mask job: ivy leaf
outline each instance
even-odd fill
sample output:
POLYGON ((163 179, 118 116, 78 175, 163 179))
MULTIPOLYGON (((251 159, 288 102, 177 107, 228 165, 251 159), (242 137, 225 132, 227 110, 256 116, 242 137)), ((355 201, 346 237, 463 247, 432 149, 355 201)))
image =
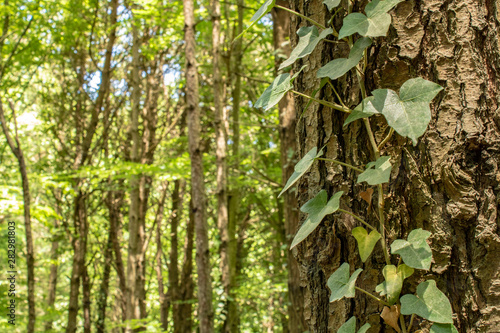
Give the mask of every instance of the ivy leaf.
POLYGON ((362 269, 357 269, 350 278, 349 275, 350 267, 348 263, 344 263, 329 277, 327 284, 332 292, 330 298, 330 302, 336 301, 341 299, 345 297, 348 298, 353 298, 355 295, 355 285, 357 277, 361 273, 362 269))
POLYGON ((458 333, 458 331, 454 325, 452 324, 444 324, 434 323, 431 327, 429 333, 458 333))
POLYGON ((294 173, 291 175, 282 191, 280 192, 279 197, 287 190, 296 182, 300 179, 300 178, 311 166, 316 158, 320 157, 323 153, 322 149, 317 153, 317 147, 313 147, 295 166, 294 169, 294 173))
POLYGON ((383 156, 378 158, 376 162, 371 162, 366 165, 366 170, 358 176, 358 183, 365 181, 370 185, 376 185, 389 182, 392 166, 390 162, 390 156, 383 156))
POLYGON ((279 70, 287 67, 293 64, 297 60, 311 54, 319 42, 324 39, 329 35, 333 33, 333 28, 328 28, 324 30, 319 34, 316 26, 310 26, 308 27, 302 27, 296 32, 299 37, 299 41, 297 45, 291 53, 289 58, 280 65, 279 70))
POLYGON ((398 299, 402 289, 404 279, 412 275, 414 271, 414 269, 404 264, 402 264, 397 267, 393 265, 386 265, 382 271, 385 281, 380 284, 376 286, 376 292, 380 293, 381 296, 387 295, 388 304, 393 305, 398 299))
POLYGON ((378 89, 372 92, 374 99, 368 102, 363 112, 375 112, 382 113, 385 117, 389 125, 399 134, 411 138, 415 146, 418 139, 425 131, 431 118, 430 103, 435 96, 443 89, 440 85, 420 78, 407 80, 401 87, 399 97, 393 90, 387 89, 378 89))
POLYGON ((369 102, 372 102, 374 98, 373 96, 368 96, 370 97, 365 98, 349 115, 345 121, 343 126, 347 126, 350 123, 356 120, 363 118, 368 118, 374 114, 378 114, 379 112, 375 109, 372 107, 368 108, 369 102))
POLYGON ((302 225, 292 241, 291 249, 304 240, 309 234, 313 232, 326 215, 333 213, 339 209, 340 199, 343 193, 342 190, 336 193, 327 201, 328 196, 325 190, 321 190, 316 196, 304 204, 300 209, 303 212, 309 214, 308 218, 306 220, 302 225))
POLYGON ((404 262, 407 265, 414 268, 428 270, 430 267, 432 259, 432 252, 426 240, 430 237, 431 233, 430 232, 419 228, 411 231, 407 240, 396 239, 391 245, 391 254, 400 254, 404 262))
POLYGON ((430 321, 445 324, 453 324, 451 305, 446 295, 439 290, 436 286, 436 282, 433 280, 429 280, 421 283, 417 286, 417 296, 409 294, 402 296, 400 300, 401 304, 401 313, 404 315, 408 315, 415 314, 430 321))
POLYGON ((352 234, 358 243, 358 247, 361 259, 364 264, 372 252, 376 244, 381 237, 380 233, 375 230, 371 231, 369 235, 367 230, 362 227, 357 227, 352 230, 352 234))
POLYGON ((396 330, 397 333, 401 333, 401 329, 398 322, 400 315, 400 306, 396 304, 391 306, 392 307, 384 306, 382 313, 381 312, 380 316, 385 322, 387 324, 396 330))
POLYGON ((234 38, 233 42, 238 39, 240 38, 250 29, 265 15, 270 12, 273 7, 274 7, 275 1, 276 0, 266 0, 264 3, 257 11, 252 17, 250 20, 250 25, 242 32, 237 36, 234 38))
MULTIPOLYGON (((356 333, 356 317, 354 316, 341 326, 337 332, 338 333, 356 333)), ((364 324, 357 333, 366 333, 371 326, 369 323, 364 324)))
POLYGON ((286 73, 287 74, 282 74, 275 78, 272 84, 267 88, 256 102, 254 107, 258 108, 262 108, 266 111, 274 106, 279 103, 279 102, 287 92, 293 88, 290 78, 290 74, 286 73))
POLYGON ((367 5, 365 9, 366 16, 360 13, 352 13, 344 18, 343 25, 339 32, 339 39, 347 37, 355 33, 358 33, 363 36, 372 37, 386 36, 388 30, 391 23, 391 17, 387 12, 393 7, 404 0, 374 0, 367 5))
POLYGON ((318 70, 317 74, 317 78, 328 77, 332 80, 336 79, 344 75, 351 69, 357 65, 362 58, 364 50, 371 45, 372 41, 370 38, 365 37, 357 40, 350 51, 348 58, 342 58, 334 59, 318 70))
POLYGON ((340 4, 341 0, 324 0, 323 3, 324 4, 325 4, 330 12, 340 4))

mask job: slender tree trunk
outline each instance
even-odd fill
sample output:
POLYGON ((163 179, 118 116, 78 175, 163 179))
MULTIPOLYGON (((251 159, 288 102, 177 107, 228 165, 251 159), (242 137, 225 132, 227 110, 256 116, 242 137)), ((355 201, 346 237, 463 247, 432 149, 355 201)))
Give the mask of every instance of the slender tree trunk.
MULTIPOLYGON (((90 279, 88 269, 88 267, 85 262, 86 246, 85 247, 84 257, 82 265, 83 270, 82 277, 82 291, 83 295, 82 300, 83 315, 84 323, 84 333, 91 333, 91 307, 90 292, 91 294, 90 285, 90 279)), ((87 229, 86 235, 89 233, 87 229)), ((88 229, 88 225, 87 228, 88 229)))
MULTIPOLYGON (((127 320, 140 319, 139 296, 138 298, 137 282, 141 273, 139 266, 140 256, 144 238, 144 231, 141 226, 140 219, 140 210, 141 206, 140 199, 141 195, 140 190, 140 184, 141 180, 139 175, 134 175, 131 180, 130 204, 129 213, 129 239, 127 269, 127 320)), ((133 39, 132 44, 132 71, 131 75, 132 93, 132 107, 130 117, 131 126, 130 130, 132 141, 131 161, 135 163, 140 163, 140 146, 139 123, 140 100, 141 94, 139 70, 139 54, 140 42, 138 29, 134 23, 132 30, 133 39)), ((127 333, 132 331, 128 323, 127 328, 127 333)))
POLYGON ((105 333, 105 324, 106 314, 107 302, 109 291, 109 287, 111 268, 111 264, 113 257, 113 245, 112 234, 110 231, 109 233, 104 255, 104 265, 103 272, 101 280, 101 284, 99 292, 99 297, 97 303, 97 310, 98 316, 96 324, 96 331, 99 333, 105 333))
MULTIPOLYGON (((36 319, 35 306, 35 298, 34 261, 35 263, 31 225, 30 200, 31 201, 28 176, 26 164, 23 152, 20 145, 17 130, 16 116, 13 113, 13 117, 15 128, 14 139, 10 134, 6 121, 2 102, 0 98, 0 120, 3 132, 6 138, 9 147, 17 159, 21 176, 23 193, 23 200, 24 206, 23 208, 25 224, 26 248, 27 273, 28 289, 28 319, 27 332, 34 332, 36 319)), ((15 112, 13 106, 11 111, 15 112)))
MULTIPOLYGON (((50 256, 51 261, 50 270, 48 291, 47 302, 47 306, 50 312, 54 311, 54 306, 56 297, 56 293, 58 277, 58 271, 59 265, 58 261, 59 253, 58 255, 59 244, 59 240, 58 240, 60 236, 56 234, 53 237, 51 245, 50 256)), ((46 332, 52 330, 53 323, 53 319, 48 319, 46 322, 44 328, 46 332)), ((58 232, 59 228, 59 222, 56 218, 54 225, 54 229, 58 232)), ((57 214, 61 214, 57 203, 56 206, 56 210, 57 214)))
POLYGON ((221 242, 220 246, 222 283, 224 290, 224 299, 225 305, 223 310, 226 318, 223 324, 223 332, 233 332, 237 331, 238 323, 236 307, 232 303, 236 302, 233 291, 232 293, 231 258, 235 253, 230 253, 230 241, 228 213, 227 163, 226 162, 227 144, 226 121, 225 112, 223 106, 223 84, 222 80, 220 51, 221 45, 221 25, 220 21, 221 13, 220 2, 217 0, 212 0, 211 5, 212 27, 212 52, 213 74, 213 86, 215 117, 216 147, 216 170, 217 192, 217 221, 221 242))
POLYGON ((192 207, 196 236, 196 259, 198 274, 198 313, 201 333, 209 333, 213 332, 212 286, 208 236, 208 227, 206 217, 206 204, 202 156, 203 152, 200 142, 200 112, 199 108, 198 79, 195 48, 195 33, 194 4, 192 0, 184 0, 185 36, 186 76, 186 109, 188 116, 188 131, 189 151, 191 159, 191 187, 192 207))
MULTIPOLYGON (((177 289, 177 285, 171 285, 166 293, 164 287, 162 257, 163 257, 162 242, 162 222, 164 214, 164 208, 168 186, 166 183, 162 196, 158 205, 158 210, 156 214, 156 251, 156 271, 158 284, 158 288, 160 307, 160 320, 163 330, 168 330, 168 314, 172 298, 172 292, 177 289)), ((169 271, 169 277, 173 273, 171 268, 169 271)), ((176 260, 174 266, 178 265, 176 260)), ((179 274, 176 271, 175 274, 179 274)))
MULTIPOLYGON (((403 1, 391 12, 393 20, 388 38, 378 38, 368 53, 368 74, 364 82, 370 91, 379 88, 397 89, 408 79, 419 76, 438 83, 445 88, 432 106, 432 118, 426 132, 415 147, 405 139, 396 135, 388 142, 386 154, 394 156, 390 183, 386 191, 385 207, 387 236, 390 241, 407 236, 410 230, 420 228, 431 231, 430 243, 434 259, 430 271, 426 273, 449 298, 456 317, 454 323, 460 333, 491 333, 500 331, 500 311, 498 304, 500 267, 497 263, 500 244, 498 235, 499 215, 500 122, 499 117, 500 63, 498 35, 500 6, 496 2, 473 0, 458 1, 444 0, 403 1)), ((360 261, 356 253, 356 244, 349 232, 357 222, 347 216, 326 218, 315 232, 297 247, 303 285, 308 288, 305 294, 306 316, 310 332, 334 332, 351 315, 363 318, 372 325, 370 332, 387 332, 379 317, 382 307, 363 295, 357 294, 354 300, 329 303, 328 277, 343 261, 359 267, 360 261)), ((367 147, 367 133, 362 124, 354 123, 343 129, 345 116, 313 103, 298 125, 300 157, 313 147, 325 147, 325 156, 357 165, 364 164, 373 159, 367 147)), ((376 224, 375 220, 367 211, 367 205, 357 196, 366 186, 356 184, 356 173, 325 163, 317 163, 299 184, 299 205, 304 203, 324 187, 331 193, 342 189, 347 200, 343 202, 350 210, 376 224)), ((305 61, 312 65, 297 78, 295 89, 309 96, 319 83, 316 70, 335 56, 346 56, 345 48, 337 48, 331 43, 321 43, 305 61)), ((369 272, 382 269, 385 260, 381 250, 377 248, 365 265, 356 285, 371 292, 382 279, 373 277, 369 272)), ((293 0, 293 9, 325 25, 330 17, 321 1, 293 0)), ((342 97, 356 105, 360 95, 355 74, 348 74, 347 78, 338 80, 335 84, 342 97)), ((383 119, 369 119, 377 141, 381 142, 386 128, 383 119)), ((416 274, 408 279, 404 294, 413 292, 422 275, 416 274)), ((308 101, 296 97, 296 111, 302 113, 308 101)), ((420 328, 427 332, 428 323, 417 319, 411 332, 420 328)), ((332 91, 328 88, 320 93, 325 99, 333 101, 332 91)), ((292 18, 292 26, 295 30, 304 23, 300 18, 292 18)))
POLYGON ((179 207, 182 207, 182 199, 180 193, 180 180, 175 180, 174 185, 174 189, 172 195, 172 214, 170 230, 171 239, 170 244, 171 249, 170 252, 170 261, 168 278, 170 287, 169 289, 170 295, 173 305, 172 315, 174 324, 174 332, 179 330, 180 319, 181 313, 179 313, 179 306, 178 302, 180 299, 179 295, 180 291, 178 261, 178 226, 181 214, 179 207))
MULTIPOLYGON (((192 301, 194 297, 194 283, 192 274, 193 268, 193 256, 194 234, 194 220, 192 210, 186 223, 186 239, 184 249, 184 260, 181 273, 180 286, 178 310, 176 312, 175 308, 176 304, 174 304, 174 319, 178 318, 179 325, 174 327, 174 333, 191 332, 193 328, 192 311, 192 301)), ((183 189, 186 183, 183 181, 181 185, 183 189)), ((178 211, 181 211, 180 201, 178 211)))
MULTIPOLYGON (((279 110, 280 132, 280 157, 282 168, 282 183, 285 184, 289 177, 293 174, 295 165, 297 161, 297 149, 295 129, 296 127, 296 118, 293 98, 289 92, 278 104, 279 110)), ((292 251, 288 250, 287 255, 288 281, 288 296, 289 300, 288 313, 289 319, 288 328, 291 333, 301 333, 307 330, 307 327, 304 316, 304 292, 301 286, 299 267, 292 251)), ((275 50, 279 50, 275 59, 275 69, 277 70, 280 65, 285 59, 279 55, 289 56, 291 51, 290 45, 287 42, 290 35, 290 18, 289 13, 277 8, 272 9, 273 23, 273 28, 274 46, 275 50)), ((296 195, 296 191, 291 190, 284 193, 283 198, 284 198, 283 211, 286 237, 289 247, 299 224, 299 213, 296 195)), ((289 3, 280 0, 276 3, 287 8, 289 3)))

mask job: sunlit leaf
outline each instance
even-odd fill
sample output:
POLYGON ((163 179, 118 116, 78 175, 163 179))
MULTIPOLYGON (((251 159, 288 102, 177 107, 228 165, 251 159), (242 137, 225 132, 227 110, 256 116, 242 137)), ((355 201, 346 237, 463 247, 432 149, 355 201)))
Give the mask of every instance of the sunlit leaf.
POLYGON ((311 54, 319 42, 325 38, 330 34, 334 32, 332 28, 328 28, 324 30, 319 34, 316 26, 310 26, 306 27, 302 27, 296 32, 299 37, 299 41, 296 46, 291 53, 289 58, 282 63, 279 68, 280 70, 289 66, 293 64, 297 60, 311 54))
POLYGON ((348 263, 344 263, 329 277, 327 284, 331 291, 330 302, 336 301, 341 299, 345 297, 348 298, 353 298, 355 295, 355 286, 356 280, 358 276, 362 271, 362 269, 357 269, 350 277, 350 267, 348 263))
POLYGON ((439 85, 421 78, 415 78, 407 81, 402 85, 399 97, 393 90, 387 89, 378 89, 372 92, 374 98, 364 105, 363 112, 370 113, 380 113, 384 115, 388 123, 396 132, 402 136, 409 137, 416 146, 418 139, 425 131, 431 118, 431 113, 429 104, 432 100, 443 88, 439 85))
POLYGON ((282 191, 280 193, 278 197, 282 195, 285 191, 289 189, 294 183, 298 181, 303 174, 310 168, 316 158, 322 156, 323 152, 322 148, 318 153, 317 151, 317 147, 313 147, 295 166, 294 169, 294 173, 291 175, 282 191))
POLYGON ((458 333, 458 331, 454 325, 452 324, 444 324, 434 323, 431 327, 429 333, 458 333))
POLYGON ((358 183, 365 181, 370 185, 376 185, 389 182, 392 166, 390 162, 390 156, 382 156, 375 162, 371 162, 366 165, 366 170, 358 176, 358 183))
POLYGON ((293 87, 290 81, 290 74, 286 73, 287 74, 282 74, 275 78, 272 84, 267 88, 256 102, 254 107, 259 108, 263 108, 264 110, 268 110, 274 106, 279 103, 279 102, 289 90, 291 90, 293 87))
POLYGON ((324 4, 326 5, 329 11, 331 11, 335 8, 340 4, 341 0, 324 0, 323 3, 324 4))
POLYGON ((396 239, 391 245, 391 253, 401 255, 402 259, 406 265, 418 269, 428 270, 430 267, 432 259, 432 252, 426 240, 430 237, 431 233, 430 232, 419 228, 411 231, 407 240, 396 239))
POLYGON ((373 230, 368 234, 367 230, 362 227, 357 227, 352 230, 352 234, 358 243, 358 247, 361 259, 364 264, 372 252, 376 244, 381 237, 380 233, 375 230, 373 230))
POLYGON ((344 75, 351 69, 357 65, 362 58, 364 50, 371 45, 372 42, 370 38, 365 37, 357 40, 353 46, 349 54, 348 58, 342 58, 334 59, 318 70, 317 74, 317 78, 328 77, 333 80, 338 78, 344 75))
POLYGON ((374 114, 380 113, 377 110, 372 107, 368 108, 367 106, 369 102, 373 101, 374 97, 372 96, 368 96, 370 97, 365 98, 349 115, 347 119, 345 120, 344 125, 345 126, 354 121, 363 118, 368 118, 374 114))
POLYGON ((421 283, 417 286, 417 296, 410 294, 405 295, 401 297, 401 313, 404 315, 408 315, 415 314, 430 321, 445 324, 452 324, 453 322, 451 305, 446 295, 439 290, 436 286, 436 282, 433 280, 429 280, 421 283))
POLYGON ((250 25, 242 32, 237 36, 236 36, 234 40, 236 40, 240 38, 250 29, 265 15, 270 12, 273 7, 274 7, 275 1, 276 0, 268 0, 264 2, 264 3, 255 13, 250 20, 250 25))
POLYGON ((386 265, 383 270, 382 273, 385 279, 385 281, 378 285, 375 290, 383 296, 385 295, 389 304, 394 304, 399 298, 402 288, 404 279, 412 275, 414 271, 414 269, 404 264, 402 264, 397 267, 393 265, 386 265))
POLYGON ((336 193, 327 201, 328 196, 325 190, 321 190, 316 196, 304 204, 300 209, 303 212, 309 214, 305 222, 304 222, 295 236, 291 245, 291 248, 293 248, 307 237, 310 233, 314 231, 326 215, 332 214, 339 209, 340 199, 343 193, 342 190, 336 193))
MULTIPOLYGON (((354 316, 341 326, 337 332, 338 333, 356 333, 356 317, 354 316)), ((357 332, 358 333, 366 333, 371 326, 371 325, 367 323, 361 327, 357 332)))
POLYGON ((358 33, 363 36, 368 37, 373 37, 386 36, 388 30, 391 23, 391 17, 387 12, 393 7, 404 0, 374 0, 367 5, 365 9, 366 16, 360 13, 352 13, 344 18, 343 25, 339 32, 339 39, 347 37, 355 33, 358 33))

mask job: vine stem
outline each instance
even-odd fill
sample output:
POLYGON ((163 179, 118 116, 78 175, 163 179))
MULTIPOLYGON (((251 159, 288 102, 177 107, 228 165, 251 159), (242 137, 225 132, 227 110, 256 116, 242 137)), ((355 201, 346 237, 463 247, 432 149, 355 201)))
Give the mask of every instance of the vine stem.
POLYGON ((333 109, 347 113, 351 113, 352 111, 351 109, 345 108, 340 105, 333 103, 320 100, 313 97, 299 92, 294 90, 291 90, 291 92, 300 96, 307 98, 325 106, 329 107, 333 109))
POLYGON ((293 14, 298 16, 321 28, 324 29, 326 29, 326 27, 316 21, 301 14, 288 8, 278 5, 274 5, 275 8, 278 8, 293 14))
POLYGON ((389 140, 392 136, 394 132, 394 130, 391 126, 389 133, 388 134, 378 146, 378 147, 379 152, 382 148, 389 140))
POLYGON ((327 158, 323 158, 317 157, 316 160, 320 160, 327 161, 340 165, 350 168, 358 172, 363 172, 365 171, 361 169, 346 163, 338 161, 338 160, 329 159, 327 158))
POLYGON ((400 321, 402 330, 402 333, 407 333, 406 327, 404 319, 404 317, 401 313, 400 315, 400 319, 399 317, 400 321))
POLYGON ((408 332, 410 332, 413 325, 414 317, 415 319, 415 314, 412 314, 411 317, 410 322, 408 328, 408 332))
POLYGON ((329 78, 328 83, 336 95, 339 100, 341 104, 344 108, 347 108, 343 101, 339 95, 335 88, 330 80, 329 78))
POLYGON ((357 287, 355 287, 355 289, 364 293, 370 297, 376 300, 382 304, 386 306, 390 307, 390 304, 377 297, 376 296, 361 288, 357 287))
POLYGON ((353 217, 372 230, 374 230, 375 232, 376 229, 361 218, 353 213, 342 209, 338 209, 339 212, 342 212, 352 216, 353 217))

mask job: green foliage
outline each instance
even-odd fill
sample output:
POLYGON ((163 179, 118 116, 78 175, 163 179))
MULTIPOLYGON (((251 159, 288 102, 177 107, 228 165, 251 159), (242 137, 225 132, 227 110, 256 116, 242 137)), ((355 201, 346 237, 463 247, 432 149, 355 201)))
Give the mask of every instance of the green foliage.
POLYGON ((372 39, 365 37, 357 40, 350 52, 348 58, 343 58, 335 59, 325 65, 318 70, 317 75, 318 78, 328 77, 333 80, 338 78, 342 76, 357 65, 362 58, 364 50, 372 44, 372 39))
POLYGON ((350 277, 350 266, 348 263, 344 263, 329 277, 327 284, 331 291, 330 302, 334 302, 343 298, 353 298, 355 295, 355 285, 358 275, 364 270, 359 267, 350 277))
POLYGON ((390 176, 392 167, 389 156, 382 156, 375 162, 369 162, 366 166, 366 170, 358 176, 357 182, 360 183, 366 181, 370 185, 376 185, 389 182, 390 176))
POLYGON ((293 88, 291 81, 290 74, 286 73, 287 74, 282 74, 275 78, 272 84, 265 90, 261 96, 256 102, 254 106, 257 108, 262 108, 266 111, 270 109, 277 104, 278 104, 285 94, 293 88))
POLYGON ((453 324, 443 324, 435 323, 431 326, 430 331, 430 333, 458 333, 458 331, 453 324))
POLYGON ((282 191, 280 193, 278 197, 280 196, 294 184, 299 180, 302 176, 311 166, 316 158, 320 157, 323 153, 322 149, 317 153, 317 147, 313 147, 295 166, 294 169, 294 173, 291 175, 282 191))
POLYGON ((324 4, 325 4, 330 12, 340 4, 341 0, 324 0, 323 3, 324 4))
POLYGON ((420 229, 415 229, 410 232, 407 240, 395 240, 391 245, 391 253, 400 255, 405 263, 409 266, 418 269, 428 270, 430 267, 432 259, 432 252, 426 240, 430 237, 431 233, 428 231, 420 229))
POLYGON ((430 321, 445 324, 452 324, 453 322, 451 305, 447 297, 436 286, 436 282, 433 280, 428 280, 421 283, 417 286, 417 296, 409 294, 402 296, 400 300, 401 302, 401 313, 404 315, 408 315, 415 314, 430 321))
POLYGON ((240 38, 250 29, 263 17, 268 13, 270 12, 273 7, 275 3, 275 0, 266 0, 262 6, 255 13, 250 20, 250 25, 241 33, 237 36, 236 36, 234 40, 236 40, 240 38))
POLYGON ((383 296, 385 295, 390 305, 393 305, 399 298, 402 288, 404 279, 412 275, 414 271, 414 269, 404 264, 402 264, 397 267, 393 265, 387 265, 383 268, 382 273, 385 279, 385 281, 378 285, 375 290, 383 296))
POLYGON ((352 230, 352 234, 357 242, 360 255, 362 261, 364 264, 372 252, 376 244, 381 238, 380 232, 373 230, 368 234, 367 230, 362 227, 357 227, 352 230))
POLYGON ((332 214, 339 209, 340 199, 343 193, 342 191, 335 193, 327 203, 328 196, 325 190, 321 190, 316 196, 304 204, 300 209, 303 213, 309 214, 308 217, 299 230, 293 240, 290 248, 294 247, 306 238, 309 234, 313 232, 326 215, 332 214))
POLYGON ((339 39, 340 39, 350 36, 355 33, 358 33, 363 36, 370 37, 375 37, 386 36, 388 30, 391 23, 391 17, 387 12, 393 7, 404 0, 374 0, 367 5, 365 9, 366 16, 360 13, 352 13, 345 17, 342 27, 339 32, 339 39))
MULTIPOLYGON (((341 326, 337 332, 338 333, 356 333, 356 317, 354 316, 341 326)), ((358 333, 366 333, 371 326, 369 323, 365 323, 357 332, 358 333)))
POLYGON ((325 29, 319 34, 316 26, 311 26, 307 27, 302 27, 296 32, 299 37, 299 41, 296 46, 291 53, 289 58, 280 65, 279 70, 288 67, 298 60, 312 53, 315 48, 320 41, 324 39, 329 35, 333 33, 333 29, 329 28, 325 29))
POLYGON ((402 85, 399 97, 393 90, 387 89, 378 89, 372 92, 374 98, 367 102, 363 112, 372 113, 372 114, 379 113, 384 115, 389 125, 399 134, 411 138, 415 146, 419 137, 424 133, 431 118, 431 113, 429 104, 432 100, 443 88, 439 85, 421 78, 415 78, 407 81, 402 85))

